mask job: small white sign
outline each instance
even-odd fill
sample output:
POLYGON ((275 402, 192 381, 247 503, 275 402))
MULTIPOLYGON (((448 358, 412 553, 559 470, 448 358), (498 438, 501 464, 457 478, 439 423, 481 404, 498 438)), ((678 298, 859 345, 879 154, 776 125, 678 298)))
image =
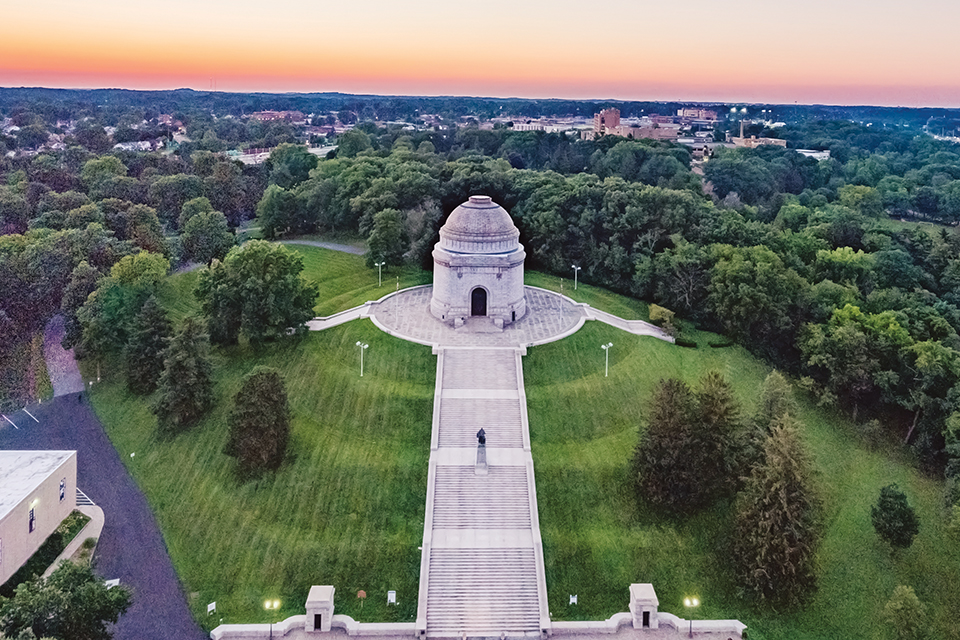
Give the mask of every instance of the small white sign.
POLYGON ((578 604, 578 595, 571 594, 569 603, 571 605, 578 604))
POLYGON ((216 612, 216 601, 212 602, 207 605, 207 611, 208 615, 211 615, 216 612))
POLYGON ((121 580, 117 579, 112 579, 110 580, 105 581, 105 585, 106 585, 108 589, 118 586, 119 586, 121 580))
POLYGON ((397 604, 396 597, 396 591, 390 590, 392 591, 388 591, 387 596, 387 603, 388 605, 392 604, 395 605, 397 604))

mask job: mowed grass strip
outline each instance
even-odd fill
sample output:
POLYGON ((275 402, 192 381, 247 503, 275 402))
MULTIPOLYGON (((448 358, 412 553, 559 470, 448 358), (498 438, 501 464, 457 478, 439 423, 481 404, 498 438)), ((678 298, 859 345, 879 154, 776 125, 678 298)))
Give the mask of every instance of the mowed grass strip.
POLYGON ((719 369, 731 382, 746 413, 754 410, 758 387, 769 370, 740 347, 713 349, 705 346, 719 337, 690 330, 684 336, 701 344, 699 349, 680 348, 648 337, 635 337, 594 321, 563 341, 529 349, 524 370, 550 606, 554 619, 604 619, 627 608, 630 582, 653 582, 662 609, 687 618, 682 600, 696 594, 703 603, 694 613, 696 618, 739 618, 750 626, 750 638, 815 639, 883 638, 887 632, 880 613, 898 583, 912 585, 928 608, 932 638, 958 638, 960 631, 955 615, 960 597, 960 549, 944 530, 941 507, 942 484, 919 473, 902 450, 876 451, 864 445, 846 418, 816 407, 799 392, 802 435, 815 463, 817 480, 826 499, 825 534, 818 558, 821 571, 820 588, 809 605, 799 611, 771 612, 739 597, 726 554, 731 507, 728 503, 686 520, 670 520, 637 504, 629 474, 630 460, 656 381, 672 375, 694 384, 709 369, 719 369), (921 531, 910 550, 894 553, 877 539, 870 521, 870 509, 881 487, 893 481, 906 491, 921 520, 921 531), (599 345, 610 342, 610 376, 604 379, 604 354, 599 345), (568 594, 578 594, 578 605, 568 605, 568 594))

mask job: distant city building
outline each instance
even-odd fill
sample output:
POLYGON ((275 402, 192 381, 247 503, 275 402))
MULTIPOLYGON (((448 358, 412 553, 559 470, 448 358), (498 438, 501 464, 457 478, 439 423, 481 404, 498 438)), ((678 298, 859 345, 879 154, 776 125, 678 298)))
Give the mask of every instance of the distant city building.
POLYGON ((39 548, 46 539, 76 507, 76 480, 77 466, 76 451, 0 451, 0 584, 5 583, 39 548))
POLYGON ((594 134, 605 134, 609 132, 620 125, 620 110, 615 108, 604 109, 594 115, 594 121, 593 130, 594 134))
POLYGON ((305 121, 306 117, 302 112, 296 111, 272 111, 268 110, 251 113, 250 118, 264 122, 282 120, 292 122, 301 122, 305 121))
POLYGON ((771 138, 752 136, 748 138, 744 136, 744 123, 741 119, 740 128, 740 137, 731 137, 730 140, 735 146, 746 148, 756 148, 765 145, 770 145, 783 147, 787 147, 787 141, 782 139, 771 138))
POLYGON ((718 115, 716 111, 696 108, 685 108, 678 110, 677 115, 682 118, 687 118, 697 120, 701 120, 714 121, 718 120, 718 115))

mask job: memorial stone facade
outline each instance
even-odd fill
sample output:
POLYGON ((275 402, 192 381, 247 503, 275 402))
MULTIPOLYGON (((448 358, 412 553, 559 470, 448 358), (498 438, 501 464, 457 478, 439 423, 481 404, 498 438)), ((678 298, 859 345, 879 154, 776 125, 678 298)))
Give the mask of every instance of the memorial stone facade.
POLYGON ((488 317, 496 327, 502 328, 522 318, 526 312, 523 281, 525 252, 519 241, 519 232, 506 210, 492 201, 489 196, 475 195, 453 211, 439 233, 440 239, 433 251, 434 265, 434 277, 431 312, 437 319, 459 327, 470 318, 488 317))

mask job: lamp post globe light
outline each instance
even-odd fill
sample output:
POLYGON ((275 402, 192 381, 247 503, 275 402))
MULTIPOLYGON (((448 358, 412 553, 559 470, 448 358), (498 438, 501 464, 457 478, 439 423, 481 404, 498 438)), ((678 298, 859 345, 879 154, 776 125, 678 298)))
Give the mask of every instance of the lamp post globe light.
POLYGON ((578 273, 581 268, 580 266, 575 265, 571 265, 571 267, 574 271, 575 279, 575 290, 577 290, 578 277, 578 273))
MULTIPOLYGON (((264 603, 264 608, 269 612, 274 612, 279 609, 281 602, 282 601, 274 599, 276 600, 266 600, 264 603)), ((272 628, 274 616, 274 613, 270 613, 270 637, 272 640, 272 628)))
POLYGON ((378 270, 378 287, 382 287, 382 268, 385 264, 384 260, 374 263, 378 270))
POLYGON ((356 344, 360 349, 360 377, 363 377, 363 360, 364 352, 369 346, 369 345, 360 341, 357 341, 356 344))
POLYGON ((605 352, 605 377, 608 377, 609 361, 609 350, 613 345, 612 341, 606 344, 600 346, 605 352))
POLYGON ((684 606, 691 610, 690 614, 690 618, 689 637, 693 638, 692 631, 692 618, 693 614, 692 609, 697 607, 701 604, 697 597, 688 597, 684 599, 684 606))

